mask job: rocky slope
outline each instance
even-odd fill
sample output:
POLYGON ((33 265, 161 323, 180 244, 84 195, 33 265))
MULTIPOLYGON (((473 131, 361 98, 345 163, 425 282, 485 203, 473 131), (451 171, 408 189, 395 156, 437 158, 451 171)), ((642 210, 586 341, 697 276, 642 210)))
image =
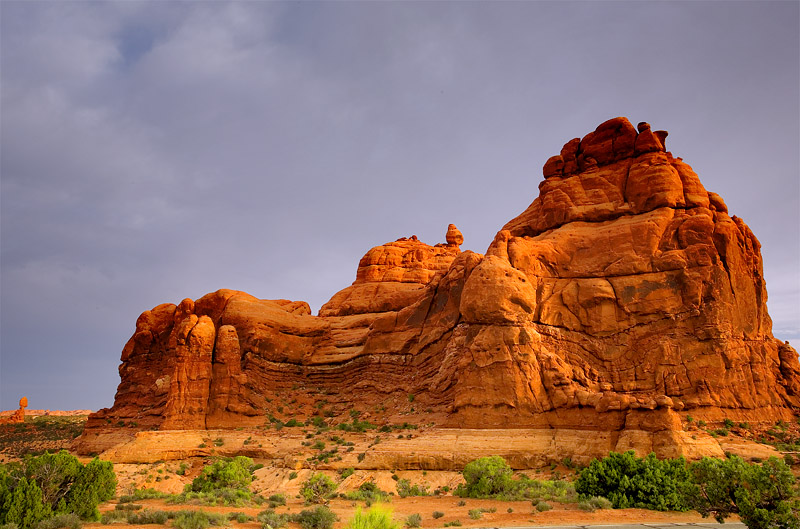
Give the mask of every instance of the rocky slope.
MULTIPOLYGON (((484 255, 458 249, 464 237, 451 224, 444 244, 429 246, 412 237, 373 248, 360 260, 355 283, 335 295, 314 317, 305 302, 259 299, 241 292, 220 290, 194 301, 160 305, 142 314, 122 354, 121 381, 113 407, 92 415, 78 447, 85 452, 99 451, 124 441, 137 429, 194 430, 260 426, 276 418, 305 420, 318 414, 333 423, 348 420, 351 410, 378 424, 411 421, 458 429, 534 429, 546 437, 574 439, 573 431, 603 439, 596 452, 635 447, 670 454, 698 455, 682 427, 682 415, 708 420, 773 421, 791 418, 800 410, 800 370, 796 350, 772 337, 758 240, 740 218, 730 216, 721 197, 705 190, 692 168, 665 150, 666 131, 653 132, 645 122, 634 128, 626 118, 614 118, 581 139, 575 138, 545 164, 539 195, 528 208, 502 228, 484 255), (120 421, 129 425, 123 432, 113 430, 120 421)), ((556 451, 569 451, 570 440, 556 451)))

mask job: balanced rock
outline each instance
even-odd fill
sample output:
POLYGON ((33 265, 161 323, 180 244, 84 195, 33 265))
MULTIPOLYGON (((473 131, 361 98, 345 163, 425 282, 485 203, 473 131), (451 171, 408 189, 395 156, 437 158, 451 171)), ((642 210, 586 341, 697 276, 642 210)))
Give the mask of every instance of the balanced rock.
POLYGON ((24 422, 25 413, 25 409, 28 405, 28 398, 23 396, 19 402, 19 408, 9 415, 8 416, 0 417, 0 425, 5 424, 18 424, 24 422))
POLYGON ((263 425, 278 409, 274 403, 292 397, 291 416, 303 421, 324 409, 332 421, 347 421, 352 410, 370 413, 373 423, 415 422, 462 429, 527 429, 553 439, 553 454, 604 455, 610 449, 655 450, 660 456, 704 455, 681 425, 686 415, 711 422, 726 419, 759 423, 791 420, 800 409, 800 367, 796 350, 772 337, 759 241, 741 219, 730 215, 721 197, 706 190, 691 167, 665 150, 666 133, 616 117, 582 138, 574 138, 545 163, 538 194, 529 207, 501 228, 485 255, 459 250, 464 238, 453 224, 448 227, 445 244, 426 245, 413 236, 375 247, 360 260, 354 283, 333 296, 314 317, 304 302, 259 299, 241 292, 221 290, 192 301, 161 305, 143 313, 122 353, 121 380, 113 407, 92 415, 78 446, 85 453, 106 449, 118 442, 105 425, 122 420, 134 420, 140 429, 204 429, 263 425), (574 439, 576 430, 606 441, 600 444, 557 446, 555 439, 574 439))

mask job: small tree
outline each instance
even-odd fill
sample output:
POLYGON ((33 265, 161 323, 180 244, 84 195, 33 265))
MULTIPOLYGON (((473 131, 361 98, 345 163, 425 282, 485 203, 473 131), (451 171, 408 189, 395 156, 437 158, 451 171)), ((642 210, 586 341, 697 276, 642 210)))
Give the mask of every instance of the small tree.
POLYGON ((24 461, 25 473, 28 478, 34 480, 42 490, 42 501, 58 513, 66 512, 65 497, 84 470, 84 467, 77 458, 65 451, 52 454, 48 453, 35 457, 28 456, 24 461))
POLYGON ((307 502, 312 503, 323 503, 327 497, 331 495, 336 490, 337 486, 332 480, 322 473, 315 473, 302 485, 300 492, 307 502))
POLYGON ((720 523, 731 514, 738 514, 741 520, 751 529, 800 529, 800 501, 793 499, 795 479, 787 465, 773 456, 760 465, 747 463, 736 455, 724 460, 705 458, 690 465, 689 469, 694 484, 687 492, 687 502, 705 517, 711 515, 720 523))
POLYGON ((53 515, 49 506, 42 502, 42 491, 35 482, 22 477, 16 484, 13 490, 5 494, 5 501, 0 508, 0 524, 15 524, 21 529, 28 529, 38 522, 48 518, 53 515))
POLYGON ((477 498, 493 496, 509 491, 513 487, 512 476, 512 470, 504 459, 498 456, 480 458, 471 462, 464 467, 463 474, 466 483, 456 491, 457 495, 477 498))
POLYGON ((74 514, 83 519, 94 520, 99 518, 97 507, 99 503, 112 498, 115 493, 117 481, 111 463, 95 459, 86 465, 81 464, 76 457, 64 451, 57 454, 46 454, 36 457, 28 457, 20 464, 0 465, 0 525, 13 522, 21 529, 27 529, 33 525, 54 515, 74 514))
POLYGON ((110 500, 115 494, 117 482, 112 463, 95 458, 85 466, 73 483, 65 497, 66 509, 59 508, 59 512, 68 512, 76 514, 81 518, 87 520, 99 520, 100 516, 97 507, 101 502, 110 500))
POLYGON ((611 452, 609 456, 601 460, 593 460, 588 467, 582 470, 575 484, 576 491, 585 497, 601 496, 609 499, 615 508, 628 508, 632 507, 659 510, 674 510, 683 511, 688 509, 683 492, 689 481, 689 475, 684 458, 660 460, 652 453, 645 458, 638 458, 632 450, 623 454, 611 452))

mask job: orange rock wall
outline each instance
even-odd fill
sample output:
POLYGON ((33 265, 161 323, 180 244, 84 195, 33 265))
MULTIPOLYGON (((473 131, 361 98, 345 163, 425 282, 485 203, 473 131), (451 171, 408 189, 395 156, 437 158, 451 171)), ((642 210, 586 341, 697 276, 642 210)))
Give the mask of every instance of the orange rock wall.
POLYGON ((739 218, 730 216, 720 196, 706 191, 692 168, 665 150, 666 131, 653 131, 643 122, 636 129, 624 118, 614 118, 581 139, 575 138, 545 164, 539 195, 526 210, 503 227, 484 256, 458 250, 464 236, 451 224, 445 243, 429 246, 412 237, 373 248, 361 259, 354 284, 333 296, 314 317, 304 302, 260 300, 242 292, 221 290, 193 301, 161 305, 140 315, 134 335, 124 347, 115 406, 91 416, 87 430, 90 434, 119 419, 134 419, 141 428, 180 429, 226 428, 264 424, 279 394, 293 394, 298 420, 320 413, 322 403, 335 416, 356 408, 379 420, 429 422, 456 428, 553 428, 628 432, 621 438, 635 440, 639 432, 679 432, 683 413, 710 420, 772 421, 791 418, 800 408, 800 367, 795 350, 772 337, 758 240, 739 218))

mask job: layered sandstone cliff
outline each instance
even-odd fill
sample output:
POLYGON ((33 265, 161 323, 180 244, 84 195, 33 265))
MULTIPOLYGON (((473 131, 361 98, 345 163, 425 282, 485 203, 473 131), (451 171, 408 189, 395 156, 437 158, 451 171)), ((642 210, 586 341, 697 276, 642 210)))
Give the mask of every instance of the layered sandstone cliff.
POLYGON ((314 317, 304 302, 259 299, 241 292, 221 290, 193 301, 161 305, 142 314, 122 354, 121 381, 113 407, 93 414, 83 438, 83 451, 107 447, 115 439, 106 426, 121 420, 135 422, 137 429, 208 429, 263 425, 276 410, 275 400, 292 394, 293 406, 282 414, 302 420, 324 412, 334 421, 355 408, 379 422, 416 420, 454 428, 517 428, 598 431, 613 433, 613 447, 621 449, 643 443, 686 448, 680 418, 688 413, 709 420, 773 421, 790 418, 800 410, 800 367, 795 350, 772 337, 758 240, 740 218, 729 216, 721 197, 705 190, 692 168, 665 150, 666 133, 641 122, 637 130, 624 118, 614 118, 581 139, 575 138, 545 164, 539 195, 525 211, 504 226, 484 255, 458 249, 464 238, 451 224, 444 243, 432 247, 412 237, 373 248, 361 259, 354 284, 333 296, 314 317))

